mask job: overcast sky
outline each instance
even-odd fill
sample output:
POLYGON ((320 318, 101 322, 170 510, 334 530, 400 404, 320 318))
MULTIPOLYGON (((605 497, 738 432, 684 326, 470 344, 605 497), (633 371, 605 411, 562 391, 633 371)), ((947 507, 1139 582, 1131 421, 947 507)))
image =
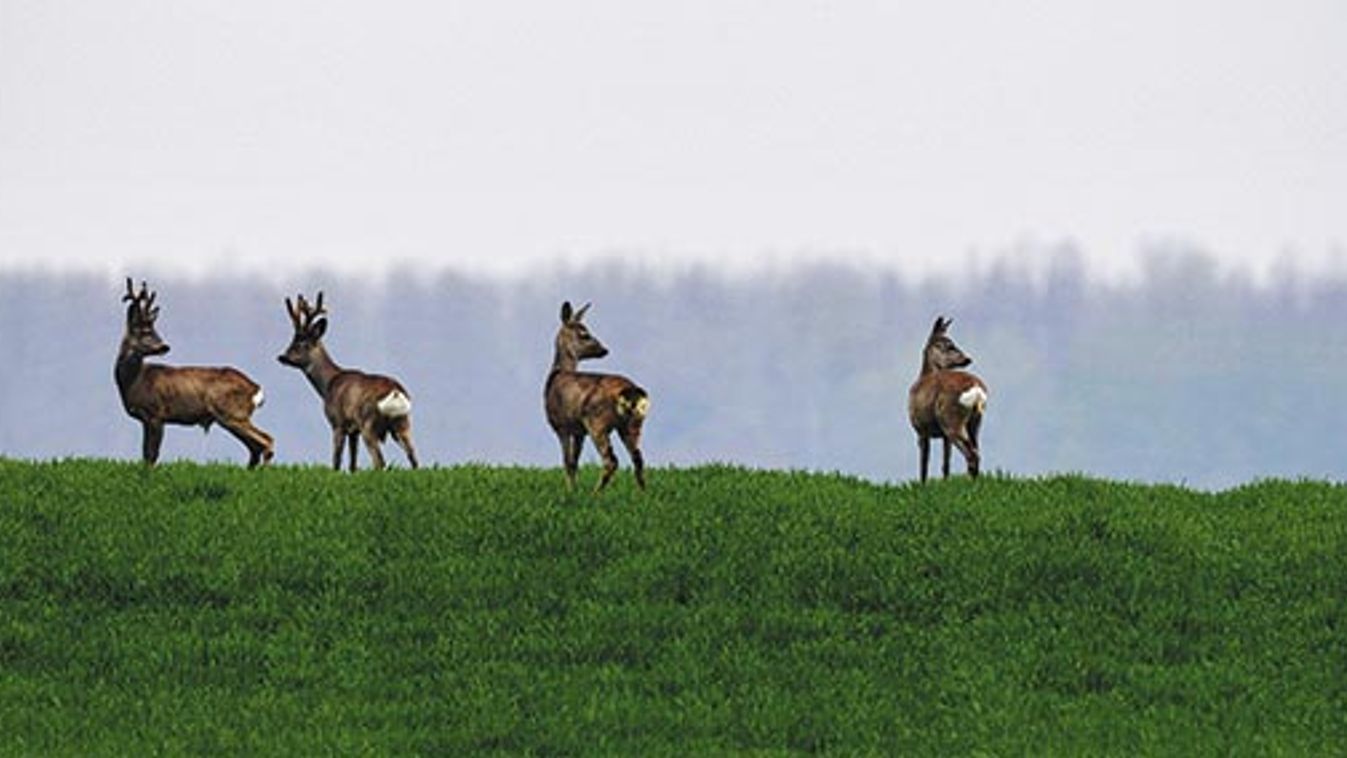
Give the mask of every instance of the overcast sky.
POLYGON ((280 275, 319 264, 354 272, 422 264, 520 273, 542 262, 609 256, 738 264, 833 256, 880 260, 909 270, 954 269, 972 252, 984 259, 1040 242, 1075 241, 1098 272, 1123 272, 1145 241, 1178 240, 1201 247, 1231 265, 1263 267, 1290 248, 1307 261, 1327 260, 1347 242, 1347 7, 1341 0, 1131 0, 1125 3, 1042 2, 527 1, 474 3, 0 0, 0 269, 49 265, 119 272, 132 265, 203 272, 239 265, 280 275))

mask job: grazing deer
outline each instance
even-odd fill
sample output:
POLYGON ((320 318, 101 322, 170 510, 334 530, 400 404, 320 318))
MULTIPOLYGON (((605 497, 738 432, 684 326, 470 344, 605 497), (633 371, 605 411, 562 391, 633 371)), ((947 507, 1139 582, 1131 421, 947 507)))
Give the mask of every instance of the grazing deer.
POLYGON ((156 296, 143 281, 138 294, 129 276, 123 301, 128 302, 126 328, 115 366, 114 375, 125 410, 143 424, 143 460, 152 467, 158 459, 165 424, 200 425, 208 432, 212 423, 218 423, 244 444, 249 452, 249 468, 271 461, 274 454, 273 438, 252 424, 251 415, 263 404, 264 396, 260 386, 236 369, 228 367, 176 367, 144 363, 145 357, 166 354, 170 349, 153 326, 160 309, 153 304, 156 296))
POLYGON ((988 396, 986 385, 973 374, 958 370, 971 364, 972 359, 960 350, 946 334, 952 320, 938 317, 925 345, 920 375, 909 391, 909 414, 911 423, 917 434, 920 452, 920 480, 926 482, 931 438, 943 438, 943 454, 942 477, 949 477, 951 443, 959 448, 967 463, 969 476, 975 477, 979 475, 980 459, 978 435, 988 396))
POLYGON ((650 405, 647 392, 625 377, 613 374, 585 373, 576 371, 579 360, 605 357, 609 352, 582 322, 590 303, 573 312, 570 302, 564 302, 561 309, 561 326, 556 336, 554 360, 546 381, 544 392, 546 416, 561 444, 566 475, 571 489, 575 486, 578 463, 586 434, 591 438, 604 462, 604 472, 594 491, 598 493, 608 484, 618 467, 617 457, 612 449, 609 434, 616 429, 632 460, 636 482, 641 489, 645 489, 644 462, 640 447, 641 429, 650 405))
POLYGON ((282 363, 302 370, 324 402, 324 411, 333 432, 333 470, 340 470, 343 445, 349 445, 349 469, 355 472, 357 465, 357 437, 363 438, 376 470, 386 466, 379 446, 391 434, 405 453, 413 469, 419 467, 411 436, 411 399, 403 386, 393 378, 340 368, 329 355, 321 341, 328 325, 323 304, 323 293, 319 291, 315 305, 311 306, 301 294, 297 298, 297 307, 287 297, 285 302, 294 330, 292 342, 278 360, 282 363))

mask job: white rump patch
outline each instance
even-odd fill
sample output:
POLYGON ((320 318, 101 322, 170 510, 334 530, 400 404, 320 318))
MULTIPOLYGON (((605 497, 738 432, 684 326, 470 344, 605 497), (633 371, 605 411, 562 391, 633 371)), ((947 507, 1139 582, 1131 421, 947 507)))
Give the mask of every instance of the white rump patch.
POLYGON ((382 416, 393 418, 407 416, 411 410, 411 401, 404 393, 398 390, 394 390, 377 402, 376 407, 382 416))
POLYGON ((980 387, 974 386, 963 392, 959 397, 959 402, 963 407, 976 410, 980 413, 985 408, 988 397, 987 393, 980 387))
POLYGON ((633 417, 639 419, 644 419, 648 414, 650 406, 650 401, 648 395, 642 395, 633 401, 624 395, 619 395, 616 400, 616 409, 619 415, 633 417))
POLYGON ((255 394, 252 399, 254 410, 258 409, 264 404, 265 398, 263 390, 260 388, 255 394))

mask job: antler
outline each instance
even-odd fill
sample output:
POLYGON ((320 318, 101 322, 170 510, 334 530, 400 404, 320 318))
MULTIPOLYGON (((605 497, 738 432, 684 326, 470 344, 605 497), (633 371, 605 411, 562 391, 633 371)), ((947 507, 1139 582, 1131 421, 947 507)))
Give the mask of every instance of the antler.
POLYGON ((290 299, 286 297, 286 305, 296 332, 306 332, 311 328, 318 317, 327 313, 323 305, 323 294, 320 290, 315 304, 311 306, 302 294, 297 295, 297 306, 292 305, 290 299))
POLYGON ((129 314, 134 311, 140 318, 151 322, 157 318, 159 309, 153 306, 157 294, 148 290, 146 281, 142 281, 139 293, 135 292, 132 278, 128 276, 126 281, 128 290, 121 300, 132 303, 128 310, 129 314))

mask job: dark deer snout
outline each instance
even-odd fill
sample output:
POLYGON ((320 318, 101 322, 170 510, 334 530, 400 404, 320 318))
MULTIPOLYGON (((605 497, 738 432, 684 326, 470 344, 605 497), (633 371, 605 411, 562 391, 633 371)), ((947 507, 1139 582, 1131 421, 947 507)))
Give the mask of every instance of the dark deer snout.
POLYGON ((158 356, 166 354, 170 351, 170 346, 155 334, 138 336, 135 340, 134 348, 137 353, 146 356, 158 356))

